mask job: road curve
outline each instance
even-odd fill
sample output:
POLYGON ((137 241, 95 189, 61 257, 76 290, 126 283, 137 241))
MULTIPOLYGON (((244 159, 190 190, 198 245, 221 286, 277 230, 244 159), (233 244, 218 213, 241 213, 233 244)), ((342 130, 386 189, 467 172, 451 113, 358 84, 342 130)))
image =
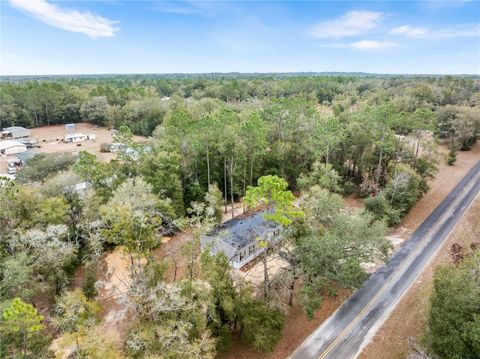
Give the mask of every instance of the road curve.
POLYGON ((343 359, 356 358, 402 297, 440 247, 454 226, 463 215, 465 211, 480 191, 480 160, 465 176, 449 194, 435 209, 385 265, 372 274, 369 278, 337 311, 309 336, 295 352, 291 355, 290 359, 343 359))

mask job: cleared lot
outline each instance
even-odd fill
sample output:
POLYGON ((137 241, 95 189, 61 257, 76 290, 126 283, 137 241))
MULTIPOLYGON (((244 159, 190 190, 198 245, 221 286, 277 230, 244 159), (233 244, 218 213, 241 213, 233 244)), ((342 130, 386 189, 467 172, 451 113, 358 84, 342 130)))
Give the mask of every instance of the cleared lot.
MULTIPOLYGON (((75 154, 83 150, 96 155, 101 161, 108 161, 115 157, 115 155, 111 153, 100 153, 101 143, 109 143, 113 141, 112 131, 105 127, 97 127, 88 123, 77 123, 75 131, 70 131, 67 133, 72 133, 95 134, 96 139, 93 141, 88 141, 73 143, 65 143, 60 141, 67 132, 64 125, 60 125, 36 128, 32 129, 32 135, 38 142, 41 147, 35 151, 42 153, 47 153, 66 152, 75 154)), ((135 140, 141 142, 146 138, 139 136, 135 136, 135 140)))
MULTIPOLYGON (((31 129, 32 137, 36 139, 40 148, 35 148, 31 150, 38 153, 56 153, 65 152, 77 154, 81 151, 86 151, 96 155, 102 161, 109 161, 116 156, 112 153, 103 153, 100 151, 102 143, 109 143, 113 141, 113 135, 111 130, 105 127, 98 127, 88 123, 77 123, 75 130, 66 132, 65 125, 59 125, 40 127, 31 129), (95 134, 96 140, 73 143, 65 143, 61 141, 66 133, 72 133, 95 134)), ((16 157, 13 155, 0 158, 0 173, 5 173, 7 168, 7 160, 16 157)), ((140 142, 145 141, 145 138, 140 136, 134 136, 134 140, 140 142)))

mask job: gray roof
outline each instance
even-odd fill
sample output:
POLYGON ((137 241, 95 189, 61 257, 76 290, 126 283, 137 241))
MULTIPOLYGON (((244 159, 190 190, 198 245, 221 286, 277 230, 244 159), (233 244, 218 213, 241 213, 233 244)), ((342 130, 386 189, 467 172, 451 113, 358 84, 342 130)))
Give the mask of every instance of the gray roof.
POLYGON ((23 127, 17 126, 13 126, 5 128, 2 130, 10 132, 20 131, 24 130, 29 131, 29 130, 23 127))
POLYGON ((264 210, 243 215, 239 217, 230 220, 216 227, 206 235, 213 237, 217 237, 226 243, 233 247, 240 249, 255 241, 256 238, 264 233, 268 229, 273 229, 279 226, 279 224, 271 221, 266 221, 263 217, 264 214, 271 210, 264 210))
POLYGON ((29 160, 39 154, 31 151, 26 151, 21 153, 16 154, 16 157, 20 159, 21 161, 25 162, 29 160))

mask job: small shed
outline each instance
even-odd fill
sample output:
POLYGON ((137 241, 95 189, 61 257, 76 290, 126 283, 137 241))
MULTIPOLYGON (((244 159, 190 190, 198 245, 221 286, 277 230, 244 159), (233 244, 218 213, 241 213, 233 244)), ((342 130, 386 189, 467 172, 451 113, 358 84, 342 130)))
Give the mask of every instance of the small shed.
POLYGON ((270 210, 263 210, 261 211, 248 213, 228 221, 218 226, 208 233, 201 237, 201 244, 202 250, 210 246, 212 254, 220 252, 225 254, 234 268, 240 268, 254 259, 266 249, 260 246, 257 239, 264 241, 271 241, 280 239, 279 235, 281 226, 277 223, 265 220, 262 216, 270 210))
POLYGON ((3 133, 7 134, 7 136, 13 139, 26 138, 31 137, 31 131, 28 129, 23 127, 17 126, 12 126, 3 129, 3 133))
POLYGON ((68 131, 72 131, 76 129, 76 125, 73 123, 69 124, 66 124, 65 126, 65 130, 68 131))
POLYGON ((3 140, 5 141, 0 141, 0 154, 3 155, 17 154, 23 152, 25 152, 27 149, 26 145, 18 141, 12 140, 3 140))

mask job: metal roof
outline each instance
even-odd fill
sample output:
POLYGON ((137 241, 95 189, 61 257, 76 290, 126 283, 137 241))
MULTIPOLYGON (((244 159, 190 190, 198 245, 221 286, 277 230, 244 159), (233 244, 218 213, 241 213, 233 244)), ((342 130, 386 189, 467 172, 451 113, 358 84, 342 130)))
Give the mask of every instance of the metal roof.
POLYGON ((81 133, 77 133, 73 134, 67 134, 63 137, 68 138, 73 138, 88 137, 88 135, 81 133))
POLYGON ((29 131, 28 129, 20 126, 10 126, 12 127, 3 128, 3 131, 11 132, 24 130, 29 131))
POLYGON ((5 141, 0 141, 0 150, 4 150, 9 148, 19 146, 26 147, 24 144, 18 141, 14 140, 3 140, 5 141))
POLYGON ((26 151, 21 153, 16 154, 16 157, 20 159, 21 161, 25 162, 29 160, 37 155, 38 155, 38 153, 30 151, 26 151))
POLYGON ((273 229, 279 227, 279 224, 271 221, 266 221, 262 216, 272 210, 263 210, 244 215, 230 220, 216 227, 206 235, 212 237, 216 237, 233 247, 240 249, 255 241, 257 237, 261 236, 267 229, 273 229))

